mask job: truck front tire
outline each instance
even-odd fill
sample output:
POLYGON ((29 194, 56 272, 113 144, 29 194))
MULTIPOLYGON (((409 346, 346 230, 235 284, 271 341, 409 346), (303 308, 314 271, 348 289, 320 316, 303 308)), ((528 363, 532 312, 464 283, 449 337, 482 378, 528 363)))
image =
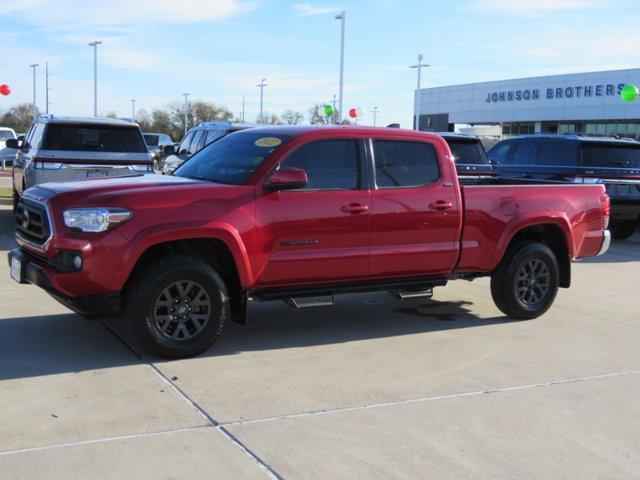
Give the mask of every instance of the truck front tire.
POLYGON ((184 255, 176 255, 159 259, 146 266, 130 283, 126 300, 125 318, 128 331, 139 343, 145 349, 158 356, 166 358, 184 358, 196 355, 210 348, 221 334, 224 324, 230 317, 229 297, 225 283, 212 266, 200 258, 184 255))
POLYGON ((491 276, 491 293, 496 306, 507 316, 518 319, 530 319, 538 317, 544 314, 554 302, 559 285, 559 268, 558 261, 553 251, 545 245, 537 242, 522 242, 510 247, 502 260, 491 276))

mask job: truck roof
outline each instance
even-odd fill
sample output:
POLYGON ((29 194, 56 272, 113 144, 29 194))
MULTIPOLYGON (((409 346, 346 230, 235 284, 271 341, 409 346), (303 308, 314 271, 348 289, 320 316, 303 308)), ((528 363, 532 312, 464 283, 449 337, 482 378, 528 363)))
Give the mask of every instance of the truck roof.
POLYGON ((352 125, 275 125, 271 126, 261 126, 236 133, 239 134, 246 132, 255 133, 261 133, 266 135, 275 134, 298 136, 318 132, 344 132, 346 131, 358 136, 368 136, 366 135, 385 137, 413 137, 417 139, 428 139, 441 138, 438 134, 427 132, 406 129, 379 127, 352 125))
POLYGON ((126 120, 110 118, 96 117, 65 116, 57 116, 51 115, 42 115, 38 118, 38 122, 54 124, 59 123, 70 124, 68 123, 89 124, 110 125, 117 126, 138 126, 138 124, 134 122, 126 120))

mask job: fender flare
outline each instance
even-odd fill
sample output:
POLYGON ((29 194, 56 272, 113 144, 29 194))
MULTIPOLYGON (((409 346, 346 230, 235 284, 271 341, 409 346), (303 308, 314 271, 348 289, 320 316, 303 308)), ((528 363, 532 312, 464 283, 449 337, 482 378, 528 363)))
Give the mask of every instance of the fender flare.
POLYGON ((551 224, 560 228, 563 233, 570 259, 574 257, 575 247, 573 243, 573 231, 570 222, 565 213, 560 211, 544 212, 530 212, 515 216, 506 224, 499 240, 498 240, 492 261, 492 265, 496 266, 502 259, 509 245, 517 233, 526 228, 539 225, 547 224, 551 224))
POLYGON ((253 285, 253 277, 248 254, 245 246, 238 231, 228 223, 215 221, 205 225, 180 222, 167 223, 150 227, 139 232, 131 239, 127 248, 123 254, 115 274, 120 283, 124 285, 143 253, 153 246, 174 241, 194 239, 207 239, 218 240, 224 243, 231 253, 235 262, 241 284, 245 289, 253 285))

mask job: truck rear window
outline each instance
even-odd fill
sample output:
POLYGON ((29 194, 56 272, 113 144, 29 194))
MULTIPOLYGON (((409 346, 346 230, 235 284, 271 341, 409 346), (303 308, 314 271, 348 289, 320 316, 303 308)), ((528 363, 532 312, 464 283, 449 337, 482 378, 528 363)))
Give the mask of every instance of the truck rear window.
POLYGON ((482 145, 481 142, 475 142, 452 140, 448 139, 447 142, 454 157, 455 164, 488 165, 490 162, 482 145))
POLYGON ((154 147, 158 145, 159 141, 159 135, 148 134, 144 134, 144 139, 147 146, 152 146, 154 147))
POLYGON ((601 143, 592 144, 583 143, 582 148, 582 163, 584 167, 617 168, 640 168, 640 144, 636 145, 621 145, 601 143))
POLYGON ((81 124, 54 124, 47 124, 41 148, 45 150, 72 151, 114 152, 131 153, 143 153, 147 151, 146 145, 139 129, 134 127, 105 125, 81 124))

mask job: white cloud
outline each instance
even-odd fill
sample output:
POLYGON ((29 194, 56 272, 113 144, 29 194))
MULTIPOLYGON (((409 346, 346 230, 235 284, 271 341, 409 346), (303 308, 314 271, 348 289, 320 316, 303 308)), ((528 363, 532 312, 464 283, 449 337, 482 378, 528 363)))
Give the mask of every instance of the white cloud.
POLYGON ((593 0, 477 0, 470 5, 472 9, 486 13, 511 14, 523 14, 563 10, 572 10, 595 7, 596 5, 593 0))
POLYGON ((293 7, 294 11, 300 16, 312 16, 328 14, 336 11, 339 9, 336 7, 325 7, 313 5, 309 3, 294 4, 293 7))
POLYGON ((124 24, 168 23, 203 22, 227 19, 255 8, 255 4, 251 2, 232 0, 182 0, 178 2, 174 0, 111 0, 107 2, 88 2, 84 0, 9 0, 9 4, 3 7, 0 13, 0 17, 9 14, 24 14, 27 21, 44 26, 57 24, 59 29, 75 29, 81 26, 90 27, 120 26, 124 24))

